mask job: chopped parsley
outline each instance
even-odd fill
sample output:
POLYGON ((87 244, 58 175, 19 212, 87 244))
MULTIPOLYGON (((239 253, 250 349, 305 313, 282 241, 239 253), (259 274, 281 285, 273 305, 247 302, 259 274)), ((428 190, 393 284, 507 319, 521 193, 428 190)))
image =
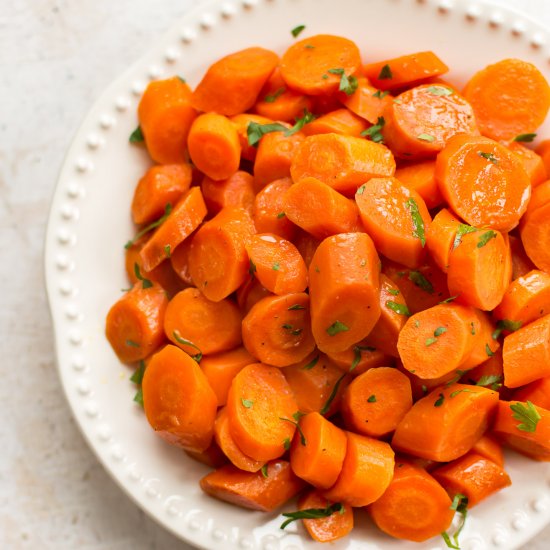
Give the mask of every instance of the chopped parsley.
POLYGON ((283 529, 292 522, 302 519, 315 519, 328 517, 337 512, 342 513, 344 512, 344 506, 340 503, 329 504, 328 502, 326 508, 312 508, 301 510, 300 511, 283 513, 282 515, 287 518, 281 525, 280 528, 283 529))
POLYGON ((340 332, 344 332, 349 330, 349 327, 347 326, 343 323, 337 320, 327 328, 326 331, 331 337, 336 335, 340 333, 340 332))
POLYGON ((287 89, 283 87, 279 87, 273 94, 266 95, 264 98, 264 102, 271 103, 275 102, 279 96, 283 94, 286 90, 287 89))
POLYGON ((478 154, 479 156, 484 158, 493 164, 497 165, 499 163, 499 159, 492 153, 488 153, 479 151, 478 154))
POLYGON ((312 359, 312 360, 302 367, 303 370, 311 370, 318 362, 320 357, 318 354, 317 356, 312 359))
POLYGON ((358 86, 358 82, 356 77, 352 75, 348 77, 345 73, 345 69, 341 68, 328 69, 328 73, 338 75, 340 76, 340 80, 339 91, 345 92, 348 96, 353 94, 356 90, 358 86))
POLYGON ((190 341, 183 338, 181 336, 177 330, 173 330, 173 337, 177 343, 194 348, 198 353, 191 356, 198 364, 201 360, 203 355, 199 347, 190 341))
POLYGON ((510 408, 513 412, 513 418, 522 422, 516 426, 518 430, 533 433, 536 431, 536 427, 541 418, 540 414, 531 401, 528 401, 524 404, 519 402, 510 404, 510 408))
POLYGON ((157 220, 148 225, 137 233, 135 237, 127 242, 125 245, 125 249, 129 249, 132 245, 144 235, 153 229, 157 228, 159 226, 167 219, 170 214, 172 210, 172 206, 169 202, 165 206, 164 214, 157 220))
POLYGON ((372 403, 378 402, 377 401, 377 399, 375 395, 373 393, 367 400, 367 402, 372 403))
POLYGON ((254 402, 255 401, 242 398, 241 397, 241 402, 244 407, 249 409, 253 407, 254 402))
POLYGON ((520 329, 522 325, 522 321, 514 321, 505 319, 497 322, 496 329, 493 331, 492 336, 493 339, 496 340, 500 337, 501 333, 505 330, 512 332, 514 332, 520 329))
POLYGON ((412 197, 407 200, 406 205, 409 209, 411 213, 412 220, 414 228, 413 232, 413 236, 417 238, 421 241, 422 247, 424 247, 426 243, 424 222, 420 214, 416 201, 412 197))
POLYGON ((372 142, 379 143, 383 143, 383 136, 381 131, 385 124, 385 120, 384 117, 378 117, 376 124, 367 129, 363 131, 360 135, 364 137, 369 137, 372 142))
POLYGON ((454 93, 452 89, 446 87, 438 86, 431 86, 427 88, 427 90, 430 94, 437 96, 448 96, 453 94, 454 93))
POLYGON ((131 143, 139 143, 144 142, 144 136, 142 130, 140 126, 136 126, 138 127, 130 134, 129 141, 131 143))
POLYGON ((413 270, 409 272, 408 279, 421 289, 431 294, 435 293, 434 292, 434 288, 432 284, 421 272, 413 270))
POLYGON ((382 92, 381 90, 377 90, 372 96, 377 98, 382 99, 388 95, 390 91, 386 91, 382 92))
POLYGON ((144 277, 141 273, 139 264, 136 261, 134 264, 134 272, 137 279, 142 282, 142 288, 144 289, 151 288, 153 285, 152 281, 144 277))
POLYGON ((460 223, 458 227, 453 244, 452 249, 454 250, 460 245, 462 238, 463 235, 477 231, 477 228, 464 224, 460 223))
POLYGON ((435 137, 432 135, 426 133, 422 133, 417 136, 417 139, 431 143, 435 141, 435 137))
POLYGON ((385 305, 389 309, 401 315, 409 316, 411 315, 410 311, 406 305, 405 304, 401 304, 394 301, 388 300, 385 305))
POLYGON ((437 400, 434 403, 434 407, 438 407, 442 406, 444 401, 445 397, 443 393, 440 393, 437 400))
POLYGON ((393 78, 393 74, 389 65, 390 64, 385 64, 381 69, 379 73, 378 78, 380 80, 384 80, 391 79, 393 78))
POLYGON ((490 240, 497 237, 497 233, 493 230, 489 230, 480 236, 477 244, 477 248, 481 248, 487 244, 490 240))
POLYGON ((513 141, 518 142, 532 142, 535 138, 538 135, 535 133, 527 133, 523 134, 520 134, 516 136, 513 140, 513 141))
POLYGON ((298 37, 299 34, 306 28, 305 25, 298 25, 291 30, 291 33, 294 38, 298 37))

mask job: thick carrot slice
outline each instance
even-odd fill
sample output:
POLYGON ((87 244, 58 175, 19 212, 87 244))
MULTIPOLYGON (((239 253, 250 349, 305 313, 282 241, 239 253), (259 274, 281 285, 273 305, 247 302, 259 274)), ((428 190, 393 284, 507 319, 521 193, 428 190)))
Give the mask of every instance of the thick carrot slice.
POLYGON ((282 208, 287 218, 296 225, 300 227, 318 239, 322 239, 340 233, 345 233, 357 230, 358 218, 358 210, 356 204, 339 193, 324 183, 312 177, 307 177, 292 185, 285 193, 282 202, 282 208), (323 216, 319 216, 319 212, 323 212, 323 216))
POLYGON ((298 408, 291 389, 284 376, 278 368, 258 363, 245 366, 234 378, 227 399, 227 410, 229 417, 230 433, 238 447, 247 455, 256 460, 265 461, 277 458, 284 453, 286 439, 289 445, 295 430, 295 424, 284 419, 292 419, 298 408))
POLYGON ((341 472, 347 445, 346 433, 326 419, 317 412, 312 412, 300 418, 299 423, 301 432, 307 444, 302 446, 300 433, 296 431, 290 450, 290 463, 295 474, 317 488, 327 489, 335 483, 341 472))
POLYGON ((264 288, 255 276, 249 276, 245 282, 240 286, 236 293, 237 302, 243 314, 246 315, 255 304, 263 298, 273 295, 268 290, 264 288))
POLYGON ((147 87, 140 101, 138 108, 138 118, 148 151, 153 160, 161 164, 173 164, 186 162, 186 142, 190 128, 197 115, 196 110, 190 105, 191 92, 187 84, 177 77, 151 82, 147 87))
POLYGON ((531 401, 533 404, 545 409, 550 410, 550 376, 544 378, 538 379, 515 391, 512 398, 516 401, 531 401))
POLYGON ((220 181, 216 181, 206 176, 201 183, 201 188, 204 200, 210 214, 217 214, 223 207, 238 207, 251 211, 255 198, 253 183, 253 178, 249 173, 242 171, 237 171, 228 178, 220 181))
POLYGON ((342 104, 354 113, 372 124, 376 124, 377 122, 393 99, 390 95, 381 92, 374 87, 370 85, 369 80, 361 76, 358 80, 357 90, 353 94, 349 95, 341 92, 338 96, 342 104))
POLYGON ((503 346, 504 380, 505 385, 510 388, 515 388, 529 383, 540 378, 550 376, 550 313, 525 326, 505 337, 503 346))
POLYGON ((411 159, 433 158, 440 151, 444 148, 449 139, 458 134, 477 135, 479 134, 471 105, 451 88, 442 85, 426 84, 408 90, 397 96, 396 100, 390 104, 385 112, 385 124, 383 130, 384 139, 396 157, 411 159))
POLYGON ((294 475, 288 462, 283 460, 275 460, 268 463, 265 472, 245 472, 232 465, 226 465, 208 474, 200 480, 200 486, 203 491, 214 498, 245 508, 267 512, 274 510, 280 507, 304 488, 305 483, 294 475))
MULTIPOLYGON (((537 268, 550 273, 550 201, 530 213, 525 215, 520 226, 520 232, 521 238, 525 251, 530 259, 537 268)), ((544 184, 536 188, 541 188, 544 184)))
POLYGON ((207 380, 197 363, 185 353, 175 346, 168 345, 152 357, 145 370, 142 385, 144 408, 147 419, 152 428, 164 439, 170 443, 192 451, 203 451, 211 445, 217 405, 216 397, 207 380))
POLYGON ((299 228, 296 233, 292 240, 293 242, 300 252, 308 268, 310 265, 316 250, 321 241, 309 233, 299 228))
POLYGON ((239 287, 248 277, 249 262, 245 247, 247 241, 255 232, 253 223, 249 213, 244 209, 229 207, 223 209, 212 219, 202 225, 193 237, 189 254, 189 264, 191 276, 195 284, 208 299, 214 301, 219 301, 227 297, 239 287))
POLYGON ((522 243, 521 239, 512 235, 509 235, 509 241, 512 257, 512 280, 514 280, 525 275, 534 269, 535 269, 535 266, 526 253, 522 243))
POLYGON ((164 289, 157 284, 147 287, 147 283, 139 281, 111 307, 107 315, 105 332, 108 340, 120 361, 130 363, 143 359, 155 351, 164 342, 164 335, 162 327, 168 302, 164 289))
POLYGON ((515 153, 521 161, 529 177, 533 188, 548 180, 548 176, 546 168, 542 159, 537 153, 518 142, 514 141, 507 144, 508 149, 515 153))
POLYGON ((441 60, 437 55, 430 51, 423 51, 391 59, 368 64, 364 68, 364 72, 374 86, 383 90, 391 90, 405 87, 409 87, 422 81, 445 74, 449 69, 441 60))
POLYGON ((426 233, 426 245, 431 257, 438 267, 446 274, 449 267, 449 259, 451 251, 459 244, 462 237, 462 233, 465 229, 469 231, 471 227, 463 225, 454 214, 443 207, 433 219, 426 233), (458 229, 462 230, 461 231, 460 241, 456 241, 458 229))
MULTIPOLYGON (((186 286, 193 286, 193 282, 191 277, 189 263, 189 254, 192 238, 188 238, 178 245, 174 251, 171 251, 170 258, 170 264, 173 270, 186 286)), ((149 276, 158 269, 162 267, 165 263, 161 263, 153 272, 149 272, 148 275, 149 276)))
POLYGON ((333 364, 338 367, 341 371, 348 372, 352 366, 354 367, 351 371, 352 375, 357 376, 373 368, 385 366, 392 366, 393 359, 382 352, 369 345, 363 341, 341 352, 329 352, 327 355, 333 364))
POLYGON ((164 328, 166 335, 173 343, 191 356, 199 354, 206 355, 229 350, 241 344, 241 314, 236 304, 228 299, 216 302, 209 301, 197 288, 191 287, 178 293, 168 304, 164 318, 164 328))
POLYGON ((341 413, 347 428, 357 433, 374 437, 382 437, 394 431, 412 405, 411 385, 407 377, 396 369, 387 367, 380 367, 367 371, 354 379, 347 388, 342 399, 341 413))
POLYGON ((479 127, 483 134, 491 138, 499 140, 509 140, 520 134, 533 132, 542 124, 550 106, 550 87, 542 74, 535 66, 530 63, 516 59, 504 59, 476 73, 467 84, 464 90, 464 95, 472 104, 479 127))
POLYGON ((250 259, 252 272, 266 289, 278 295, 302 292, 306 289, 308 280, 307 268, 304 261, 297 248, 290 242, 274 234, 262 233, 252 236, 246 247, 250 259))
POLYGON ((313 95, 328 95, 336 92, 341 84, 341 80, 344 76, 348 78, 358 72, 361 66, 360 51, 352 41, 342 37, 329 35, 316 35, 294 43, 284 54, 281 61, 281 72, 284 80, 290 88, 304 94, 313 95))
POLYGON ((416 402, 397 427, 392 440, 392 445, 394 449, 420 457, 441 462, 448 462, 461 456, 471 449, 488 427, 499 398, 498 393, 483 387, 460 384, 452 384, 444 387, 436 388, 425 397, 416 402))
POLYGON ((319 134, 332 133, 360 137, 361 133, 368 128, 368 124, 363 119, 356 115, 351 111, 345 108, 341 108, 330 112, 318 118, 304 126, 303 133, 307 136, 319 134))
POLYGON ((228 460, 226 456, 213 439, 211 445, 206 450, 202 451, 185 450, 185 453, 194 460, 214 469, 218 468, 228 463, 228 460))
POLYGON ((242 322, 242 335, 244 344, 249 353, 264 363, 280 367, 287 366, 300 361, 310 354, 315 347, 310 325, 309 296, 304 293, 294 293, 281 296, 268 296, 257 302, 250 310, 242 322))
POLYGON ((396 463, 393 478, 386 492, 375 502, 369 507, 369 511, 376 525, 384 532, 395 538, 421 542, 446 531, 450 526, 454 516, 454 512, 451 508, 452 503, 447 493, 435 479, 422 468, 400 460, 396 463))
POLYGON ((429 209, 440 206, 444 201, 435 179, 435 161, 430 160, 426 161, 405 165, 400 167, 396 170, 395 177, 408 188, 417 192, 423 199, 429 209))
POLYGON ((198 227, 206 215, 207 211, 200 189, 194 186, 186 193, 174 207, 165 221, 157 228, 152 236, 143 247, 140 252, 141 261, 145 271, 151 271, 165 259, 170 257, 172 251, 198 227))
POLYGON ((335 484, 329 489, 323 493, 324 497, 335 502, 340 502, 359 507, 368 505, 380 498, 389 485, 393 476, 394 460, 394 452, 388 443, 350 432, 346 432, 347 440, 346 453, 341 472, 335 484))
POLYGON ((259 115, 247 113, 243 113, 230 117, 231 122, 235 125, 241 147, 241 158, 250 161, 255 161, 257 151, 257 147, 249 144, 248 139, 248 127, 251 122, 262 125, 274 122, 270 119, 259 115))
POLYGON ((131 207, 133 220, 137 225, 149 223, 163 215, 167 204, 175 205, 182 196, 189 188, 191 183, 192 171, 190 164, 173 164, 171 165, 155 166, 151 167, 139 181, 134 193, 131 207))
POLYGON ((263 86, 277 65, 279 60, 277 55, 272 51, 257 47, 252 47, 228 55, 220 59, 210 66, 205 75, 193 93, 192 100, 193 106, 200 111, 213 111, 225 115, 235 115, 249 110, 254 104, 263 86))
POLYGON ((473 348, 466 361, 461 365, 459 370, 464 371, 469 371, 481 365, 496 354, 500 347, 500 343, 495 336, 495 326, 488 314, 482 311, 474 310, 477 321, 474 325, 470 325, 470 332, 475 334, 475 340, 473 348))
POLYGON ((504 467, 504 457, 502 448, 495 438, 486 434, 477 441, 472 448, 471 452, 481 456, 493 462, 501 467, 504 467))
POLYGON ((449 140, 441 153, 437 157, 435 174, 442 194, 454 212, 471 225, 479 227, 490 227, 497 230, 508 231, 516 226, 527 207, 530 196, 530 180, 520 160, 504 146, 488 138, 478 136, 456 135, 449 140))
POLYGON ((502 349, 499 347, 488 359, 478 366, 466 372, 461 379, 463 383, 484 385, 493 389, 498 390, 503 381, 503 366, 502 349))
POLYGON ((357 137, 334 134, 321 134, 306 138, 295 154, 290 171, 293 179, 296 183, 305 178, 312 177, 319 180, 345 195, 352 196, 362 184, 369 179, 375 177, 392 176, 395 171, 395 162, 391 151, 383 145, 357 137))
POLYGON ((375 243, 376 247, 383 255, 408 267, 418 267, 422 262, 425 252, 425 232, 431 221, 431 217, 423 200, 418 193, 407 188, 395 178, 372 178, 357 190, 355 197, 363 224, 375 243))
POLYGON ((525 213, 525 219, 537 210, 550 202, 550 180, 549 180, 534 188, 527 209, 525 213))
POLYGON ((225 116, 214 113, 207 113, 199 116, 193 123, 189 132, 187 143, 190 157, 196 167, 210 178, 217 181, 229 178, 239 167, 241 152, 241 148, 238 134, 234 124, 225 116))
POLYGON ((318 347, 326 353, 344 351, 367 336, 380 317, 379 292, 379 260, 373 242, 366 233, 348 233, 329 237, 320 244, 316 251, 309 269, 312 332, 318 347))

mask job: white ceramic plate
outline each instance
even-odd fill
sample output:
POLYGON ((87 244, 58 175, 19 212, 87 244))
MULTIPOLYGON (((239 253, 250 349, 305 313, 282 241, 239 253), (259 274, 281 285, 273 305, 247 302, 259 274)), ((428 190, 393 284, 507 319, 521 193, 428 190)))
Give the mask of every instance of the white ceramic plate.
MULTIPOLYGON (((282 51, 293 41, 289 30, 300 23, 308 25, 301 38, 319 32, 344 35, 358 42, 365 62, 432 48, 453 68, 448 78, 459 83, 481 67, 505 57, 517 57, 533 62, 550 78, 550 60, 543 44, 549 41, 549 32, 517 13, 502 10, 497 3, 441 0, 238 0, 202 2, 171 31, 146 56, 120 78, 99 99, 86 118, 68 152, 52 204, 46 240, 45 270, 55 333, 59 372, 70 406, 88 442, 108 471, 138 505, 173 533, 191 543, 204 548, 283 549, 315 547, 296 523, 284 532, 279 529, 279 515, 245 511, 203 496, 197 482, 208 470, 158 439, 149 427, 140 409, 131 402, 136 388, 129 381, 130 370, 118 362, 104 336, 104 318, 111 304, 120 297, 120 290, 127 285, 123 265, 123 245, 133 233, 128 209, 135 184, 150 162, 139 148, 128 145, 128 136, 136 125, 135 111, 141 93, 149 80, 179 74, 195 85, 209 64, 223 55, 254 44, 282 51)), ((481 504, 470 515, 462 538, 462 549, 516 549, 544 527, 550 519, 550 466, 511 455, 506 463, 514 485, 481 504)), ((332 548, 391 549, 411 548, 411 543, 395 541, 375 530, 365 514, 357 513, 353 535, 334 544, 332 548)), ((446 547, 439 539, 413 547, 433 550, 446 547)))

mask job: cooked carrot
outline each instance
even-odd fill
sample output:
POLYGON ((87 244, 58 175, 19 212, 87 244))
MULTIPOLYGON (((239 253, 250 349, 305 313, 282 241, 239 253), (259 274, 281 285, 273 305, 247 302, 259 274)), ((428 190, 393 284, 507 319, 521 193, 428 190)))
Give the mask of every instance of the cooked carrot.
MULTIPOLYGON (((337 540, 346 536, 352 531, 354 524, 353 508, 349 505, 341 504, 342 508, 326 517, 322 517, 315 519, 304 519, 303 523, 310 536, 317 542, 329 542, 337 540)), ((298 510, 320 509, 324 509, 331 506, 331 503, 326 500, 319 491, 312 491, 300 497, 298 504, 298 510)))
POLYGON ((361 507, 370 504, 380 498, 389 485, 393 476, 394 460, 394 452, 388 443, 350 432, 346 432, 347 440, 347 447, 341 473, 333 486, 322 494, 331 501, 344 503, 353 506, 361 507))
POLYGON ((341 472, 346 451, 347 443, 346 433, 336 426, 317 412, 312 412, 300 418, 299 425, 301 432, 296 431, 290 450, 290 461, 292 469, 297 476, 318 488, 327 489, 335 483, 341 472), (302 446, 301 440, 302 434, 307 444, 302 446))
POLYGON ((168 304, 164 318, 164 328, 166 335, 173 343, 191 356, 206 355, 229 350, 241 344, 241 314, 236 304, 228 299, 216 302, 209 301, 197 288, 191 287, 178 293, 168 304))
POLYGON ((541 378, 530 383, 520 388, 514 392, 513 397, 514 400, 523 402, 530 401, 539 407, 550 410, 550 375, 549 377, 541 378))
POLYGON ((392 176, 395 171, 395 162, 391 151, 382 144, 356 137, 334 134, 321 134, 306 138, 295 154, 290 171, 295 184, 305 178, 312 177, 321 181, 334 189, 348 196, 352 196, 362 184, 369 179, 375 177, 392 176))
POLYGON ((305 483, 294 475, 288 462, 283 460, 275 460, 267 463, 266 469, 254 473, 242 471, 232 465, 226 465, 208 474, 200 480, 200 487, 207 494, 220 500, 245 508, 267 512, 274 510, 299 493, 304 487, 305 483))
POLYGON ((239 288, 236 293, 237 302, 242 313, 246 315, 255 304, 263 298, 273 295, 266 288, 261 285, 257 278, 251 275, 246 280, 239 288))
POLYGON ((358 72, 361 66, 360 51, 352 41, 342 37, 329 35, 316 35, 294 43, 285 53, 281 60, 281 73, 284 80, 290 88, 304 94, 313 95, 329 95, 344 87, 342 83, 343 78, 347 80, 358 72))
POLYGON ((535 188, 534 188, 526 211, 524 217, 526 218, 540 208, 544 206, 550 202, 550 180, 544 182, 535 188))
MULTIPOLYGON (((321 95, 311 96, 312 101, 313 103, 311 112, 318 116, 326 114, 338 109, 342 106, 340 99, 342 95, 348 96, 345 92, 338 92, 337 94, 325 95, 321 95)), ((350 97, 356 94, 352 93, 350 97)), ((359 77, 357 81, 359 84, 359 77)))
MULTIPOLYGON (((175 248, 170 254, 170 263, 173 270, 186 286, 193 286, 193 282, 190 271, 189 260, 189 254, 192 241, 192 237, 186 239, 175 248)), ((163 262, 152 272, 147 273, 149 276, 158 269, 162 267, 167 262, 163 262)))
POLYGON ((206 356, 201 359, 200 365, 207 379, 217 398, 218 406, 222 406, 226 404, 228 392, 233 379, 239 371, 246 366, 255 362, 255 359, 248 353, 244 347, 239 347, 232 350, 206 356))
POLYGON ((550 106, 550 87, 542 74, 533 64, 515 59, 504 59, 476 73, 469 81, 464 90, 464 95, 472 104, 479 127, 483 135, 498 140, 509 140, 521 134, 534 132, 543 122, 550 106))
POLYGON ((361 133, 369 126, 363 119, 356 115, 351 111, 345 108, 341 108, 321 116, 303 127, 303 133, 307 136, 319 134, 332 133, 360 137, 361 133))
POLYGON ((148 152, 154 161, 161 164, 174 164, 186 162, 186 142, 190 128, 197 115, 196 110, 190 105, 191 91, 187 84, 177 77, 173 77, 165 80, 160 80, 149 83, 140 101, 138 108, 138 115, 140 127, 144 137, 148 152))
POLYGON ((189 254, 189 264, 191 276, 195 284, 209 300, 216 301, 224 299, 237 289, 248 278, 249 262, 245 247, 247 241, 255 231, 253 223, 249 213, 243 209, 232 207, 225 207, 215 217, 202 225, 193 237, 189 254))
POLYGON ((189 188, 191 183, 192 171, 190 164, 172 164, 170 165, 154 166, 148 169, 144 176, 139 181, 135 190, 132 202, 132 215, 134 223, 139 225, 148 223, 162 216, 167 204, 175 205, 182 196, 189 188))
POLYGON ((425 202, 427 207, 431 209, 439 206, 444 202, 435 179, 435 160, 426 161, 409 164, 400 167, 396 169, 395 177, 408 188, 415 191, 422 197, 425 202))
POLYGON ((548 176, 546 168, 542 159, 537 153, 518 142, 514 141, 507 143, 508 149, 515 153, 521 161, 529 177, 533 188, 548 180, 548 176))
POLYGON ((145 371, 142 383, 144 409, 149 424, 161 437, 170 443, 191 451, 204 451, 211 444, 217 405, 216 397, 205 376, 196 362, 185 353, 175 346, 167 345, 150 360, 145 371))
MULTIPOLYGON (((537 268, 550 273, 550 201, 523 217, 520 227, 520 233, 522 242, 527 255, 537 268)), ((543 184, 535 189, 537 190, 544 186, 543 184)))
POLYGON ((465 362, 460 365, 460 370, 465 371, 469 371, 481 365, 496 354, 500 347, 500 343, 496 337, 495 326, 488 314, 475 308, 474 312, 477 322, 470 326, 470 332, 475 332, 475 341, 471 352, 465 362))
POLYGON ((141 261, 144 269, 147 272, 152 270, 164 260, 170 257, 172 251, 198 227, 206 215, 207 211, 200 189, 193 186, 180 200, 174 207, 168 216, 143 247, 140 252, 141 261))
POLYGON ((433 219, 426 232, 426 246, 431 257, 438 267, 446 274, 449 267, 449 259, 452 249, 459 244, 464 230, 468 231, 474 229, 461 223, 457 217, 451 212, 445 208, 442 208, 433 219), (459 241, 457 241, 457 231, 461 232, 459 241))
POLYGON ((239 449, 230 433, 228 413, 224 406, 219 411, 214 424, 214 434, 215 440, 223 452, 228 458, 232 464, 241 470, 249 472, 258 472, 263 466, 265 462, 254 460, 247 456, 239 449))
POLYGON ((265 461, 280 457, 285 452, 285 440, 289 446, 295 430, 295 424, 284 419, 292 419, 297 410, 297 405, 289 385, 279 369, 258 363, 245 366, 234 378, 227 399, 227 410, 229 418, 229 431, 237 446, 247 455, 256 460, 265 461))
POLYGON ((442 387, 436 388, 425 397, 417 401, 398 425, 392 440, 392 446, 396 450, 439 462, 448 462, 465 454, 485 432, 491 420, 499 399, 498 393, 484 387, 460 384, 452 384, 442 387))
POLYGON ((123 295, 110 309, 107 316, 105 334, 110 344, 121 362, 130 363, 143 359, 155 351, 164 341, 164 334, 162 328, 168 301, 164 289, 148 280, 137 282, 131 290, 123 295))
POLYGON ((499 347, 496 351, 481 364, 465 373, 461 380, 465 383, 479 385, 483 385, 492 389, 500 391, 500 387, 503 381, 503 365, 502 348, 499 347))
POLYGON ((422 262, 425 252, 425 232, 431 221, 431 217, 423 200, 418 193, 407 188, 395 178, 373 178, 368 181, 357 190, 355 197, 363 224, 375 243, 378 250, 386 257, 410 267, 418 267, 422 262))
POLYGON ((509 235, 509 241, 512 258, 512 280, 514 280, 525 275, 536 268, 527 255, 523 246, 521 239, 512 235, 509 235))
POLYGON ((535 149, 535 151, 541 158, 548 174, 550 170, 550 140, 542 140, 539 144, 535 149))
POLYGON ((508 388, 517 388, 540 378, 550 376, 550 313, 521 328, 505 337, 503 348, 504 382, 508 388))
POLYGON ((550 411, 527 402, 513 401, 500 401, 498 405, 495 419, 492 430, 493 434, 505 445, 535 460, 550 461, 550 411))
POLYGON ((530 195, 530 180, 520 160, 504 146, 488 138, 478 136, 456 135, 449 140, 441 153, 437 156, 435 176, 442 194, 454 212, 471 225, 478 227, 488 227, 502 231, 508 231, 516 226, 527 207, 530 195))
POLYGON ((436 54, 430 51, 423 51, 391 59, 368 64, 364 68, 364 72, 374 86, 383 90, 391 90, 405 87, 409 87, 425 80, 445 74, 449 69, 436 54))
POLYGON ((451 88, 441 85, 425 84, 408 90, 402 93, 390 104, 385 112, 385 124, 383 128, 383 134, 384 140, 396 157, 410 159, 434 158, 445 146, 449 139, 458 134, 479 135, 471 105, 451 88))
POLYGON ((332 235, 356 231, 358 222, 358 210, 356 204, 339 193, 324 183, 312 177, 307 177, 292 185, 286 192, 282 200, 282 208, 287 218, 293 223, 318 239, 323 239, 332 235), (318 214, 323 211, 322 217, 318 214))
POLYGON ((365 340, 341 352, 329 352, 327 355, 333 364, 338 367, 341 371, 348 372, 353 365, 352 375, 357 376, 373 368, 385 366, 392 366, 393 362, 393 358, 386 355, 381 351, 367 344, 365 340))
POLYGON ((316 250, 321 241, 309 233, 305 231, 300 228, 298 228, 295 235, 292 240, 302 256, 308 268, 308 270, 316 250))
POLYGON ((344 351, 367 336, 380 317, 379 292, 379 260, 373 242, 366 233, 348 233, 330 236, 320 244, 316 251, 309 269, 309 291, 311 299, 311 323, 313 335, 319 349, 327 353, 344 351))
POLYGON ((460 378, 462 370, 458 369, 455 369, 439 377, 431 379, 424 379, 420 378, 414 373, 408 370, 402 365, 401 361, 397 361, 397 369, 408 377, 411 385, 413 400, 414 402, 425 396, 434 389, 445 384, 452 383, 460 378))
POLYGON ((216 113, 206 113, 199 116, 193 123, 189 132, 187 143, 190 157, 195 166, 207 176, 216 181, 227 179, 239 168, 241 148, 238 134, 234 124, 224 116, 216 113))
POLYGON ((412 406, 412 399, 411 386, 407 377, 396 369, 388 367, 380 367, 367 371, 354 379, 347 388, 342 399, 341 413, 347 428, 357 433, 374 437, 382 437, 392 432, 412 406))
POLYGON ((250 260, 252 273, 266 289, 278 295, 302 292, 306 289, 308 281, 307 267, 297 248, 289 241, 274 234, 266 233, 259 233, 251 237, 246 247, 250 260))
POLYGON ((395 464, 394 476, 386 492, 368 508, 375 523, 381 530, 395 538, 422 542, 447 530, 450 526, 454 516, 454 512, 451 508, 452 502, 445 490, 423 469, 410 463, 399 460, 395 464))
POLYGON ((280 367, 287 366, 300 361, 312 352, 315 346, 310 324, 310 302, 308 294, 303 293, 294 293, 281 296, 269 296, 262 299, 253 306, 242 321, 242 335, 244 344, 249 353, 264 363, 280 367))
POLYGON ((220 59, 210 66, 193 93, 192 100, 193 106, 200 111, 212 111, 225 115, 234 115, 245 112, 253 106, 263 86, 277 65, 279 60, 277 55, 272 51, 257 47, 251 47, 228 55, 220 59))
POLYGON ((228 178, 220 181, 216 181, 206 176, 201 183, 201 188, 204 200, 210 214, 215 215, 224 207, 239 207, 251 211, 255 198, 253 183, 253 177, 245 171, 237 171, 228 178))
POLYGON ((228 459, 213 439, 212 442, 206 450, 202 451, 185 450, 185 452, 190 458, 214 469, 218 468, 228 463, 228 459))
POLYGON ((495 438, 486 434, 477 441, 472 448, 471 452, 475 453, 482 456, 498 465, 502 467, 504 466, 504 457, 502 448, 495 438))
POLYGON ((393 99, 388 93, 381 91, 370 85, 368 79, 359 76, 357 90, 349 96, 342 91, 338 97, 344 106, 354 113, 372 124, 376 124, 379 118, 383 115, 384 111, 393 99))
POLYGON ((274 123, 272 120, 259 115, 247 113, 243 113, 230 117, 231 122, 235 125, 241 147, 241 158, 250 161, 255 161, 257 151, 257 147, 249 144, 248 137, 248 127, 251 122, 262 125, 274 123))

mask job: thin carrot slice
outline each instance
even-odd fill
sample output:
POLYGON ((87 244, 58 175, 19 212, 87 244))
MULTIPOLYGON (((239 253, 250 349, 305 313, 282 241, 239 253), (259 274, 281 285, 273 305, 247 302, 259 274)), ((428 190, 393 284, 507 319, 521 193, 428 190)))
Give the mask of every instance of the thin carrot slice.
POLYGON ((417 192, 423 199, 429 209, 435 208, 441 205, 444 201, 435 179, 435 161, 429 159, 428 161, 418 162, 401 166, 396 170, 395 177, 408 188, 417 192))
POLYGON ((534 151, 516 141, 513 141, 506 144, 509 150, 515 153, 521 161, 529 177, 533 188, 548 180, 548 175, 542 158, 534 151))
POLYGON ((472 448, 471 452, 475 453, 482 456, 500 466, 500 467, 504 467, 504 457, 502 447, 496 439, 490 435, 486 434, 477 441, 472 448))
POLYGON ((550 375, 549 377, 541 378, 526 385, 517 390, 513 394, 513 399, 516 401, 531 401, 533 404, 545 409, 550 410, 550 375))
POLYGON ((433 219, 426 233, 426 245, 431 257, 438 267, 446 274, 449 267, 449 259, 451 252, 460 242, 464 230, 469 231, 473 229, 461 223, 457 217, 451 212, 443 207, 433 219), (460 229, 461 234, 457 242, 457 233, 460 229))
POLYGON ((509 241, 512 257, 512 280, 514 280, 525 275, 534 269, 535 269, 535 266, 526 253, 522 243, 521 239, 512 235, 509 235, 509 241))
POLYGON ((307 136, 319 134, 333 133, 352 136, 359 137, 363 131, 367 129, 368 125, 365 121, 346 108, 342 108, 330 112, 318 118, 304 126, 303 133, 307 136))
POLYGON ((353 94, 349 95, 341 92, 338 96, 342 104, 354 113, 372 124, 376 124, 379 118, 383 115, 384 111, 393 99, 388 93, 384 93, 369 84, 368 79, 359 76, 357 89, 353 94))
POLYGON ((257 147, 249 144, 248 139, 248 127, 251 122, 262 125, 274 123, 271 119, 259 115, 247 113, 243 113, 230 117, 230 121, 235 125, 241 147, 241 158, 250 161, 255 161, 257 151, 257 147))
POLYGON ((228 178, 220 181, 216 181, 206 176, 201 183, 201 188, 204 200, 210 214, 215 215, 224 207, 238 207, 251 211, 255 198, 253 183, 253 178, 249 173, 242 171, 237 171, 228 178))

